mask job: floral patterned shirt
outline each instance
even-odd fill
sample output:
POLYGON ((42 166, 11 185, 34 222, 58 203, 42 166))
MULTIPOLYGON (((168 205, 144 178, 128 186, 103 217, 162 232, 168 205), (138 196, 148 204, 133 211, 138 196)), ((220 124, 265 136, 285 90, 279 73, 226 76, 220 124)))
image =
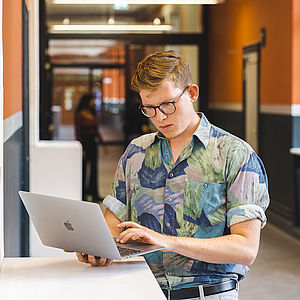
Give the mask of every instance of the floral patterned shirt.
MULTIPOLYGON (((222 236, 230 233, 230 226, 243 221, 259 218, 262 222, 262 228, 266 221, 265 211, 269 203, 266 173, 263 164, 258 156, 246 142, 211 124, 202 113, 201 121, 190 142, 181 153, 176 162, 173 162, 170 145, 160 132, 141 136, 130 143, 120 160, 117 168, 111 190, 111 196, 104 201, 105 206, 109 209, 122 221, 131 220, 162 234, 181 237, 206 238, 213 238, 222 236)), ((162 288, 173 289, 184 288, 209 283, 215 283, 230 279, 241 279, 248 271, 247 266, 234 264, 215 264, 189 258, 173 252, 164 252, 158 251, 144 256, 146 260, 162 288)))

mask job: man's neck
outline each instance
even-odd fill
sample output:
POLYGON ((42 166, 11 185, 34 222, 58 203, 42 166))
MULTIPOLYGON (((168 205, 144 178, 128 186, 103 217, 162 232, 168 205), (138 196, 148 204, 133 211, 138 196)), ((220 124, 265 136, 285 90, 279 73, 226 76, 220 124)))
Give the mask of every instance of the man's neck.
POLYGON ((200 123, 201 119, 202 118, 195 113, 195 118, 194 116, 193 120, 190 125, 183 134, 180 135, 173 139, 168 139, 172 153, 174 163, 176 162, 179 156, 188 143, 190 143, 191 140, 194 133, 197 129, 200 123))

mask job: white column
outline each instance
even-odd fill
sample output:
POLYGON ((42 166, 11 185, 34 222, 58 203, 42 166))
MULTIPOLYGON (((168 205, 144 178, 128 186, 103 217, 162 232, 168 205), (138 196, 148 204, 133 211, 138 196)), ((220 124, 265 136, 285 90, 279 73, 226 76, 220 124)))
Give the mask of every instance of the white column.
MULTIPOLYGON (((81 200, 81 167, 82 148, 80 143, 76 141, 40 141, 39 138, 39 75, 39 1, 30 0, 28 5, 29 19, 29 72, 30 122, 29 126, 30 130, 30 191, 36 193, 45 194, 81 200)), ((30 221, 30 242, 29 246, 30 252, 30 256, 41 257, 64 256, 73 256, 74 254, 64 253, 61 249, 57 249, 43 246, 32 223, 30 221)))

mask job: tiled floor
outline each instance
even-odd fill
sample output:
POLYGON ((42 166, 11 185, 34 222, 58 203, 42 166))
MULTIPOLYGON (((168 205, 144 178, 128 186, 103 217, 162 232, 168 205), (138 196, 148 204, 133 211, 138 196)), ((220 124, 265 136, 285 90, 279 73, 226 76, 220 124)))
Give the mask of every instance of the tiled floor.
POLYGON ((250 268, 250 272, 240 284, 240 300, 295 300, 300 299, 300 240, 295 239, 271 224, 267 224, 263 231, 262 229, 260 250, 257 258, 255 262, 250 268))

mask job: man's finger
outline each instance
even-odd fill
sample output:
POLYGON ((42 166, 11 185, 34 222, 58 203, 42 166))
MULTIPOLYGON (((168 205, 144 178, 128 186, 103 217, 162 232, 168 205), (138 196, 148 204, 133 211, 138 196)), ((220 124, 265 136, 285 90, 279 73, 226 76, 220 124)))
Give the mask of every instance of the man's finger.
POLYGON ((113 260, 108 258, 106 260, 105 266, 108 266, 112 264, 113 260))
POLYGON ((125 221, 127 222, 123 222, 116 225, 121 228, 127 227, 136 228, 142 228, 144 227, 134 222, 130 221, 125 221))
POLYGON ((100 258, 99 261, 99 265, 102 266, 107 266, 111 264, 112 264, 113 260, 108 258, 100 258))
POLYGON ((76 252, 76 255, 79 261, 86 263, 88 263, 88 259, 87 255, 83 255, 82 253, 78 252, 76 252))
POLYGON ((118 242, 124 243, 127 242, 127 241, 132 239, 132 235, 133 236, 137 234, 136 232, 136 229, 131 229, 131 228, 127 230, 122 232, 116 240, 118 242))
POLYGON ((99 262, 101 258, 97 258, 93 255, 88 255, 88 260, 91 265, 95 267, 98 266, 99 266, 99 262))

